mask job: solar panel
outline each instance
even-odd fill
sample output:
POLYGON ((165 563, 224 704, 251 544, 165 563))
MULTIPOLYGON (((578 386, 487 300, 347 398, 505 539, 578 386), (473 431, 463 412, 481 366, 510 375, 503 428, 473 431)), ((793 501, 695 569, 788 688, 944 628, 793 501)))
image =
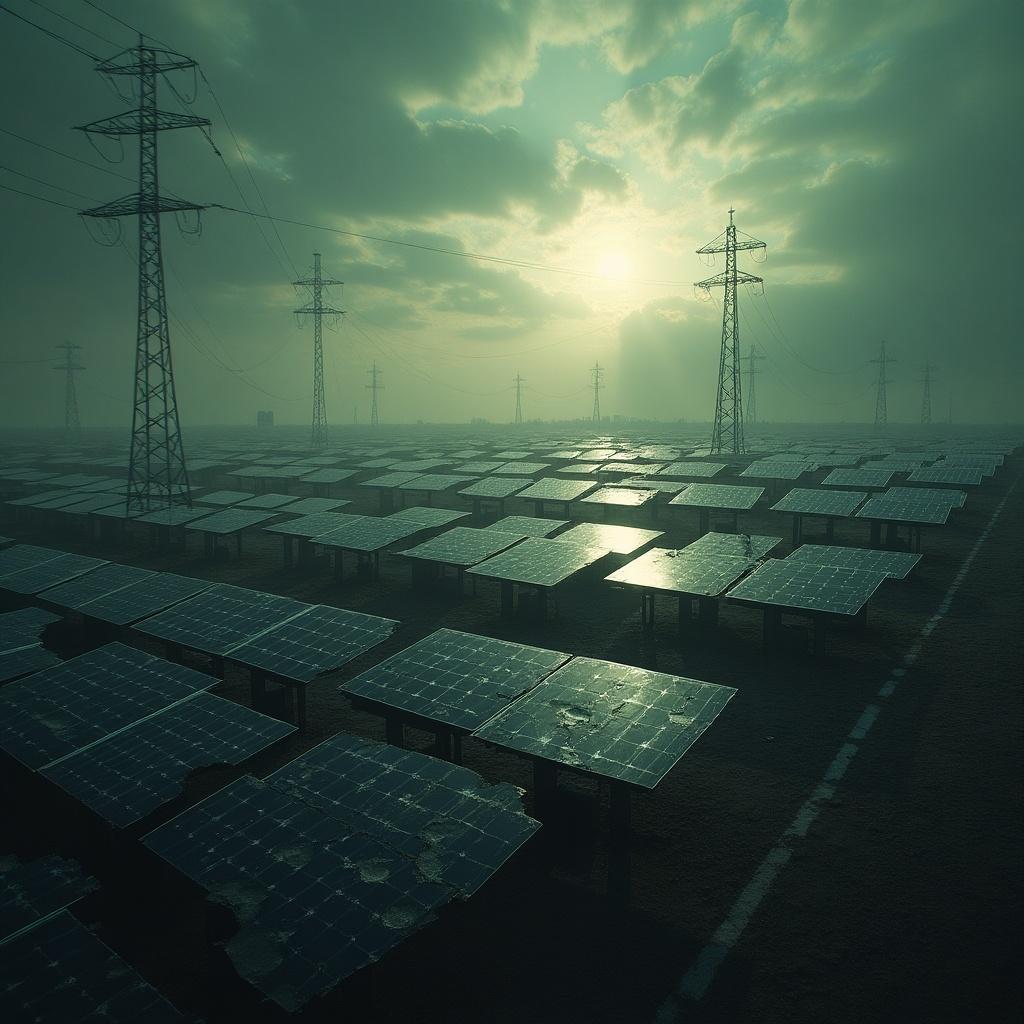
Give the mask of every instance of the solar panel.
POLYGON ((398 490, 432 491, 441 491, 473 482, 474 478, 470 476, 443 474, 424 474, 404 483, 398 485, 398 490))
POLYGON ((512 546, 525 538, 526 534, 511 534, 489 529, 456 527, 413 547, 395 553, 404 557, 454 566, 470 566, 482 561, 512 546))
POLYGON ((596 659, 576 657, 505 710, 497 714, 473 734, 480 739, 528 755, 652 790, 709 726, 736 692, 733 688, 596 659))
POLYGON ((691 484, 669 502, 669 505, 715 509, 745 511, 752 509, 764 492, 764 488, 746 485, 691 484))
POLYGON ((416 472, 390 472, 366 481, 362 481, 359 486, 383 488, 388 489, 396 488, 403 484, 408 483, 418 478, 423 474, 416 472))
POLYGON ((491 477, 477 481, 466 488, 461 488, 458 493, 473 498, 481 498, 504 499, 530 485, 532 479, 521 477, 491 477))
POLYGON ((582 452, 579 457, 581 460, 603 462, 613 457, 616 453, 615 448, 594 448, 582 452))
POLYGON ((127 565, 107 563, 70 581, 51 588, 41 593, 40 599, 63 608, 76 609, 87 602, 132 584, 153 576, 154 572, 127 565))
POLYGON ((118 625, 129 625, 212 587, 210 582, 168 573, 156 573, 138 582, 82 604, 76 610, 82 614, 94 619, 118 625))
POLYGON ((817 464, 810 462, 784 462, 776 460, 760 460, 753 463, 743 470, 739 475, 745 477, 763 479, 795 480, 805 473, 813 471, 817 468, 817 464))
POLYGON ((156 510, 143 514, 133 514, 132 517, 135 522, 151 525, 172 527, 181 526, 198 519, 208 514, 210 510, 202 507, 172 506, 167 508, 156 510))
POLYGON ((686 485, 682 482, 649 477, 628 477, 616 482, 613 486, 646 490, 672 495, 679 493, 686 485))
MULTIPOLYGON (((94 878, 83 873, 78 863, 55 855, 49 855, 21 863, 13 855, 0 856, 0 943, 4 943, 12 935, 36 924, 42 919, 64 908, 98 888, 98 884, 94 878)), ((9 1016, 9 1020, 21 1020, 9 1016)))
POLYGON ((0 692, 0 747, 30 768, 37 769, 80 748, 216 683, 211 677, 115 642, 6 686, 0 692))
POLYGON ((450 464, 450 460, 444 459, 417 459, 415 460, 401 461, 392 463, 390 468, 396 472, 404 472, 427 473, 430 471, 450 464))
POLYGON ((565 521, 525 516, 508 516, 490 525, 490 529, 498 530, 504 532, 521 534, 531 537, 541 538, 546 537, 562 527, 568 525, 569 521, 565 521))
POLYGON ((302 516, 298 518, 264 527, 264 532, 290 536, 310 538, 335 530, 364 518, 363 516, 332 512, 322 512, 302 516))
POLYGON ((206 505, 228 506, 232 506, 249 499, 253 497, 252 492, 248 492, 228 490, 223 490, 206 494, 197 499, 198 503, 206 505))
POLYGON ((687 546, 684 550, 691 552, 701 552, 737 556, 752 561, 759 561, 782 542, 782 538, 771 536, 709 532, 687 546))
POLYGON ((612 506, 640 507, 655 499, 658 491, 644 488, 630 488, 618 486, 606 486, 580 499, 582 502, 612 506))
POLYGON ((279 676, 303 682, 310 682, 319 675, 338 668, 371 649, 389 637, 400 624, 395 620, 328 606, 314 605, 287 621, 232 649, 229 654, 230 660, 279 676))
POLYGON ((890 468, 838 468, 833 470, 823 479, 822 484, 826 486, 880 488, 887 486, 893 474, 894 470, 890 468))
POLYGON ((548 463, 543 463, 524 461, 511 461, 499 466, 494 472, 500 475, 525 476, 530 477, 540 473, 549 467, 548 463))
POLYGON ((571 656, 562 653, 446 629, 441 629, 342 685, 342 692, 446 726, 471 731, 533 687, 571 656))
POLYGON ((584 463, 574 462, 557 468, 555 471, 560 474, 567 476, 579 476, 594 477, 600 468, 600 463, 594 463, 590 462, 584 463))
POLYGON ((773 511, 832 517, 846 517, 852 515, 854 511, 868 496, 866 492, 840 490, 826 491, 811 489, 795 488, 787 493, 783 498, 772 507, 773 511))
POLYGON ((942 525, 946 523, 951 509, 950 505, 925 499, 913 500, 908 497, 884 493, 868 499, 856 514, 858 518, 871 519, 889 522, 901 522, 925 525, 942 525))
POLYGON ((54 549, 45 548, 27 544, 19 544, 0 551, 0 578, 4 577, 47 561, 63 556, 64 552, 54 549))
POLYGON ((951 507, 962 508, 966 500, 966 492, 961 490, 931 487, 926 488, 915 486, 892 486, 885 492, 887 496, 905 498, 913 502, 922 501, 951 507))
POLYGON ((159 613, 136 624, 134 628, 141 633, 211 655, 223 655, 237 645, 253 639, 264 631, 278 625, 307 609, 309 605, 285 597, 223 584, 218 584, 159 613))
POLYGON ((287 507, 286 511, 290 514, 296 514, 304 516, 332 512, 352 504, 351 501, 341 499, 317 497, 308 497, 297 500, 293 500, 287 507))
POLYGON ((278 513, 273 511, 267 512, 249 509, 235 508, 229 508, 189 523, 188 529, 194 531, 217 535, 230 535, 274 518, 278 513))
POLYGON ((74 515, 83 515, 119 505, 124 505, 126 501, 124 494, 91 494, 72 504, 60 506, 59 512, 74 515))
POLYGON ((128 827, 180 795, 190 771, 219 764, 236 765, 297 730, 294 726, 206 692, 193 697, 69 755, 43 769, 41 773, 110 824, 119 828, 128 827))
POLYGON ((837 566, 884 574, 895 579, 905 579, 921 559, 921 554, 907 552, 812 544, 805 544, 793 551, 785 560, 791 562, 837 566))
MULTIPOLYGON (((245 500, 237 504, 237 508, 271 510, 293 505, 298 500, 297 496, 272 492, 268 492, 254 496, 250 496, 245 500)), ((290 507, 286 510, 291 511, 290 507)))
POLYGON ((659 475, 663 476, 684 478, 709 478, 716 475, 722 470, 726 468, 725 464, 695 461, 677 461, 663 467, 660 471, 659 475))
POLYGON ((504 464, 503 460, 494 461, 478 460, 461 463, 453 467, 456 472, 472 475, 485 475, 499 468, 504 464))
POLYGON ((947 466, 938 465, 927 468, 922 468, 914 471, 906 478, 909 482, 932 483, 944 483, 962 486, 977 486, 982 483, 983 473, 981 469, 964 466, 947 466))
POLYGON ((441 508, 413 506, 391 513, 387 518, 399 521, 406 521, 415 523, 424 528, 437 528, 468 517, 470 513, 441 508))
POLYGON ((187 1020, 131 967, 69 913, 65 909, 6 943, 0 961, 0 1016, 9 1021, 68 1022, 103 1021, 109 1024, 183 1024, 187 1020))
POLYGON ((321 484, 335 484, 347 479, 352 476, 357 472, 351 469, 323 469, 301 476, 302 483, 321 484))
POLYGON ((553 587, 607 555, 607 549, 563 543, 556 539, 528 538, 519 544, 469 569, 468 572, 490 578, 543 587, 553 587))
POLYGON ((648 464, 640 465, 635 462, 625 461, 618 461, 614 462, 608 462, 600 466, 599 472, 605 474, 612 474, 631 475, 641 473, 655 474, 663 468, 663 464, 652 465, 648 464))
POLYGON ((758 604, 851 616, 856 615, 872 596, 886 577, 884 573, 776 559, 771 558, 729 592, 728 597, 758 604))
POLYGON ((382 955, 432 919, 434 910, 456 898, 466 898, 499 868, 539 826, 522 813, 518 791, 506 784, 490 786, 469 770, 414 753, 339 734, 262 781, 245 777, 149 834, 144 841, 157 854, 207 890, 211 899, 233 910, 241 927, 225 948, 239 974, 289 1012, 293 1011, 382 955))
POLYGON ((358 522, 349 524, 325 534, 313 538, 314 543, 324 546, 353 551, 373 552, 423 531, 425 527, 416 522, 388 517, 365 517, 358 522))
POLYGON ((31 607, 0 614, 0 653, 36 642, 45 628, 52 623, 60 621, 60 616, 39 608, 31 607))
POLYGON ((517 495, 520 498, 537 501, 556 501, 567 502, 576 500, 595 488, 598 484, 597 480, 589 479, 576 480, 572 479, 567 480, 553 477, 547 477, 535 482, 517 495))
POLYGON ((34 595, 48 588, 77 577, 91 570, 108 564, 103 560, 76 554, 62 554, 55 558, 47 559, 39 564, 5 576, 0 581, 0 587, 13 592, 28 595, 34 595))
POLYGON ((607 581, 653 590, 697 596, 717 597, 757 563, 746 558, 732 555, 689 551, 685 549, 654 548, 606 577, 607 581))
POLYGON ((60 663, 62 659, 39 643, 25 646, 0 653, 0 683, 6 683, 60 663))
POLYGON ((600 548, 619 554, 630 554, 647 545, 663 535, 661 531, 650 530, 607 524, 581 523, 558 535, 555 539, 561 543, 569 543, 600 548))

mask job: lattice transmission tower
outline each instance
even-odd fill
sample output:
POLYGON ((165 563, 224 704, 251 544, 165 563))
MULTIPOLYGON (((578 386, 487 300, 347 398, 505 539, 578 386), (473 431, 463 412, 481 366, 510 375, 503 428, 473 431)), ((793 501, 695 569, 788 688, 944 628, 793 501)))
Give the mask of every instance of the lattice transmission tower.
POLYGON ((595 362, 595 364, 591 371, 591 387, 593 391, 593 399, 592 420, 595 422, 600 422, 601 418, 600 399, 599 395, 604 386, 603 381, 604 368, 600 367, 599 362, 595 362))
POLYGON ((921 380, 923 386, 921 414, 921 423, 924 425, 930 425, 932 421, 931 392, 932 372, 936 367, 932 364, 926 361, 923 367, 923 376, 921 380))
POLYGON ((745 418, 747 424, 756 426, 757 420, 756 377, 762 372, 756 365, 758 361, 763 361, 766 357, 757 352, 755 344, 751 344, 750 349, 747 356, 743 357, 747 364, 747 398, 745 418))
POLYGON ((309 288, 311 293, 310 303, 294 311, 298 315, 312 315, 314 326, 313 366, 313 401, 311 442, 314 447, 322 447, 327 444, 328 430, 325 399, 323 365, 323 317, 343 317, 344 311, 324 304, 324 289, 331 286, 342 286, 342 281, 323 277, 321 269, 321 253, 314 253, 313 275, 292 283, 309 288))
POLYGON ((723 319, 718 388, 711 446, 711 453, 741 453, 745 451, 739 333, 739 319, 737 285, 742 284, 763 284, 763 279, 738 269, 737 255, 739 251, 766 249, 766 243, 747 235, 739 239, 734 221, 734 209, 729 209, 729 224, 724 232, 711 242, 697 250, 698 255, 727 254, 725 271, 695 284, 710 295, 710 288, 724 286, 723 319))
POLYGON ((64 361, 53 367, 54 370, 62 371, 66 374, 65 381, 65 402, 64 435, 65 441, 73 441, 79 439, 81 430, 76 388, 75 373, 86 368, 78 362, 77 352, 81 349, 80 345, 65 342, 56 346, 58 350, 63 352, 64 361))
POLYGON ((382 373, 374 362, 371 370, 367 371, 371 378, 371 383, 365 387, 372 392, 371 404, 370 423, 371 427, 378 427, 380 423, 378 400, 378 392, 383 389, 383 385, 379 383, 382 373))
POLYGON ((868 362, 879 366, 876 387, 876 401, 874 423, 875 428, 887 426, 887 394, 886 387, 890 380, 887 375, 886 368, 888 364, 897 362, 895 358, 886 356, 886 343, 882 339, 879 357, 868 362))
POLYGON ((82 217, 110 219, 135 215, 138 220, 138 310, 132 435, 127 490, 128 511, 147 511, 179 502, 192 503, 182 442, 173 373, 161 244, 161 213, 199 213, 205 206, 160 194, 158 167, 158 133, 180 128, 209 126, 209 119, 157 109, 158 81, 174 71, 194 69, 197 63, 182 54, 149 46, 141 35, 138 45, 98 64, 96 70, 116 81, 121 78, 135 79, 136 109, 77 127, 84 133, 118 137, 136 135, 139 139, 139 181, 137 193, 81 212, 82 217))
POLYGON ((514 424, 523 424, 522 404, 521 400, 523 379, 518 372, 514 379, 516 403, 515 401, 515 413, 514 424))

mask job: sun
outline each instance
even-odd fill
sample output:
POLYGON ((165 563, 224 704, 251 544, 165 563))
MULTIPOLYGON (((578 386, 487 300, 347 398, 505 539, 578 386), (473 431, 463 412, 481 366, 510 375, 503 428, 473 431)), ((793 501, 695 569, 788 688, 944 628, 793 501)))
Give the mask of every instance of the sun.
POLYGON ((597 260, 597 272, 603 276, 617 278, 628 276, 631 269, 631 263, 626 253, 620 249, 609 249, 600 253, 597 260))

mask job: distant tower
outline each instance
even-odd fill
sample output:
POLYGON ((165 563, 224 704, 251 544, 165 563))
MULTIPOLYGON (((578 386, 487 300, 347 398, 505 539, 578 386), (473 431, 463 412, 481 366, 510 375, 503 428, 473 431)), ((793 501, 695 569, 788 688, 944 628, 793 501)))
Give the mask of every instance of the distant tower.
POLYGON ((523 424, 521 396, 522 386, 524 380, 518 373, 514 379, 516 398, 515 413, 514 424, 523 424))
POLYGON ((923 369, 923 375, 922 382, 923 386, 921 416, 921 423, 929 426, 932 422, 931 397, 931 371, 936 368, 926 360, 923 369))
POLYGON ((371 371, 367 371, 371 376, 371 384, 366 386, 371 392, 372 397, 371 406, 370 423, 371 427, 378 427, 380 423, 379 417, 378 398, 378 392, 383 389, 383 385, 378 382, 382 374, 374 361, 371 371))
POLYGON ((65 342, 55 347, 59 350, 63 350, 65 360, 52 368, 65 372, 65 411, 64 434, 65 441, 75 441, 80 437, 80 421, 75 380, 75 372, 86 369, 78 361, 77 353, 82 346, 65 342))
POLYGON ((700 255, 726 252, 726 268, 724 272, 697 283, 696 286, 710 292, 710 287, 724 286, 723 320, 719 375, 714 426, 710 451, 715 454, 724 452, 741 453, 745 451, 744 441, 737 285, 741 283, 763 283, 763 279, 739 270, 737 264, 737 251, 766 248, 765 243, 749 236, 737 241, 737 230, 733 222, 734 209, 729 209, 730 222, 725 231, 711 242, 696 251, 700 255))
POLYGON ((343 316, 345 311, 323 305, 323 289, 328 286, 343 285, 342 281, 323 278, 321 272, 321 254, 314 252, 314 267, 312 277, 293 282, 298 286, 304 286, 311 289, 311 301, 305 306, 294 311, 297 315, 313 315, 314 327, 313 379, 313 409, 311 442, 314 447, 322 447, 327 444, 328 434, 324 389, 323 362, 322 322, 323 316, 343 316))
POLYGON ((595 422, 600 422, 601 416, 599 392, 604 387, 603 380, 604 369, 596 361, 595 364, 591 372, 592 380, 591 387, 593 391, 593 401, 592 420, 595 422))
POLYGON ((887 364, 897 362, 894 358, 886 356, 886 343, 882 339, 879 357, 868 362, 879 366, 876 387, 876 402, 874 424, 876 428, 887 426, 887 399, 886 386, 889 381, 886 370, 887 364))
POLYGON ((107 76, 134 79, 139 103, 135 109, 78 127, 88 135, 139 136, 139 184, 137 193, 81 212, 82 216, 107 220, 129 215, 138 217, 138 309, 133 421, 127 489, 127 510, 145 512, 179 502, 192 503, 182 443, 173 375, 162 257, 160 215, 165 212, 198 214, 203 205, 160 195, 158 169, 158 133, 188 127, 207 127, 209 119, 176 112, 160 111, 157 106, 157 85, 172 72, 197 68, 194 60, 172 51, 150 47, 140 34, 138 45, 96 65, 96 70, 107 76))
POLYGON ((756 352, 756 347, 752 342, 748 355, 744 358, 747 363, 747 394, 746 423, 752 426, 757 424, 756 377, 761 371, 755 364, 767 358, 756 352))

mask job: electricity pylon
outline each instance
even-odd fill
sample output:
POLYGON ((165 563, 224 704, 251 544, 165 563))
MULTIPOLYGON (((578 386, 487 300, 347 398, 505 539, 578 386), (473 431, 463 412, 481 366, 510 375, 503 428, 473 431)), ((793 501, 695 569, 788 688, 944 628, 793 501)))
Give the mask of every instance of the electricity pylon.
POLYGON ((923 387, 921 415, 921 423, 929 426, 932 422, 931 395, 931 373, 935 368, 933 365, 926 361, 923 368, 923 374, 922 383, 923 387))
POLYGON ((731 452, 740 454, 746 450, 744 441, 737 285, 741 283, 763 284, 763 279, 737 269, 737 252, 765 247, 765 243, 749 236, 739 240, 733 218, 735 210, 729 209, 730 222, 725 231, 711 242, 696 250, 701 256, 722 252, 726 253, 726 270, 695 284, 709 294, 711 287, 724 286, 723 319, 719 374, 715 416, 711 445, 711 453, 731 452))
POLYGON ((756 351, 756 346, 751 344, 749 353, 743 358, 747 363, 747 394, 746 423, 752 426, 757 424, 756 378, 762 371, 756 367, 756 363, 767 358, 756 351))
POLYGON ((600 367, 599 362, 595 362, 593 369, 591 370, 592 380, 591 387, 593 391, 593 401, 592 420, 600 423, 601 415, 599 393, 604 386, 603 381, 604 368, 600 367))
POLYGON ((321 277, 321 254, 314 252, 314 265, 312 277, 292 282, 297 286, 304 286, 311 289, 311 301, 294 313, 301 315, 312 315, 314 324, 313 373, 313 403, 311 441, 314 447, 322 447, 327 444, 328 432, 324 388, 322 322, 324 316, 343 316, 344 311, 323 304, 323 291, 325 287, 342 285, 343 281, 321 277))
POLYGON ((365 386, 370 390, 372 395, 371 406, 370 423, 371 427, 378 427, 380 423, 379 417, 378 400, 378 392, 383 389, 383 385, 378 382, 383 372, 377 368, 376 362, 374 362, 371 370, 367 371, 371 376, 371 384, 365 386))
POLYGON ((80 421, 75 380, 75 372, 86 369, 78 361, 77 352, 82 346, 66 342, 55 346, 59 350, 63 350, 65 360, 52 368, 65 372, 65 404, 64 437, 65 441, 73 441, 78 439, 80 435, 80 421))
POLYGON ((877 364, 879 368, 876 386, 876 401, 874 423, 875 428, 887 426, 887 399, 886 386, 889 381, 886 370, 886 366, 897 361, 895 358, 886 356, 886 343, 882 339, 879 358, 868 361, 873 364, 877 364))
POLYGON ((521 399, 522 386, 524 380, 518 373, 514 379, 516 398, 514 424, 523 424, 522 406, 521 399))
POLYGON ((174 71, 194 69, 197 63, 184 55, 147 45, 141 34, 138 45, 99 63, 96 69, 104 75, 137 79, 137 109, 77 127, 85 133, 112 136, 138 135, 139 139, 139 192, 81 212, 81 216, 109 219, 132 215, 138 218, 138 312, 132 435, 126 501, 128 511, 147 511, 179 502, 191 505, 189 482, 182 443, 173 374, 161 245, 161 213, 200 212, 205 206, 160 194, 158 168, 158 136, 161 131, 210 125, 207 118, 157 109, 157 81, 174 71))

